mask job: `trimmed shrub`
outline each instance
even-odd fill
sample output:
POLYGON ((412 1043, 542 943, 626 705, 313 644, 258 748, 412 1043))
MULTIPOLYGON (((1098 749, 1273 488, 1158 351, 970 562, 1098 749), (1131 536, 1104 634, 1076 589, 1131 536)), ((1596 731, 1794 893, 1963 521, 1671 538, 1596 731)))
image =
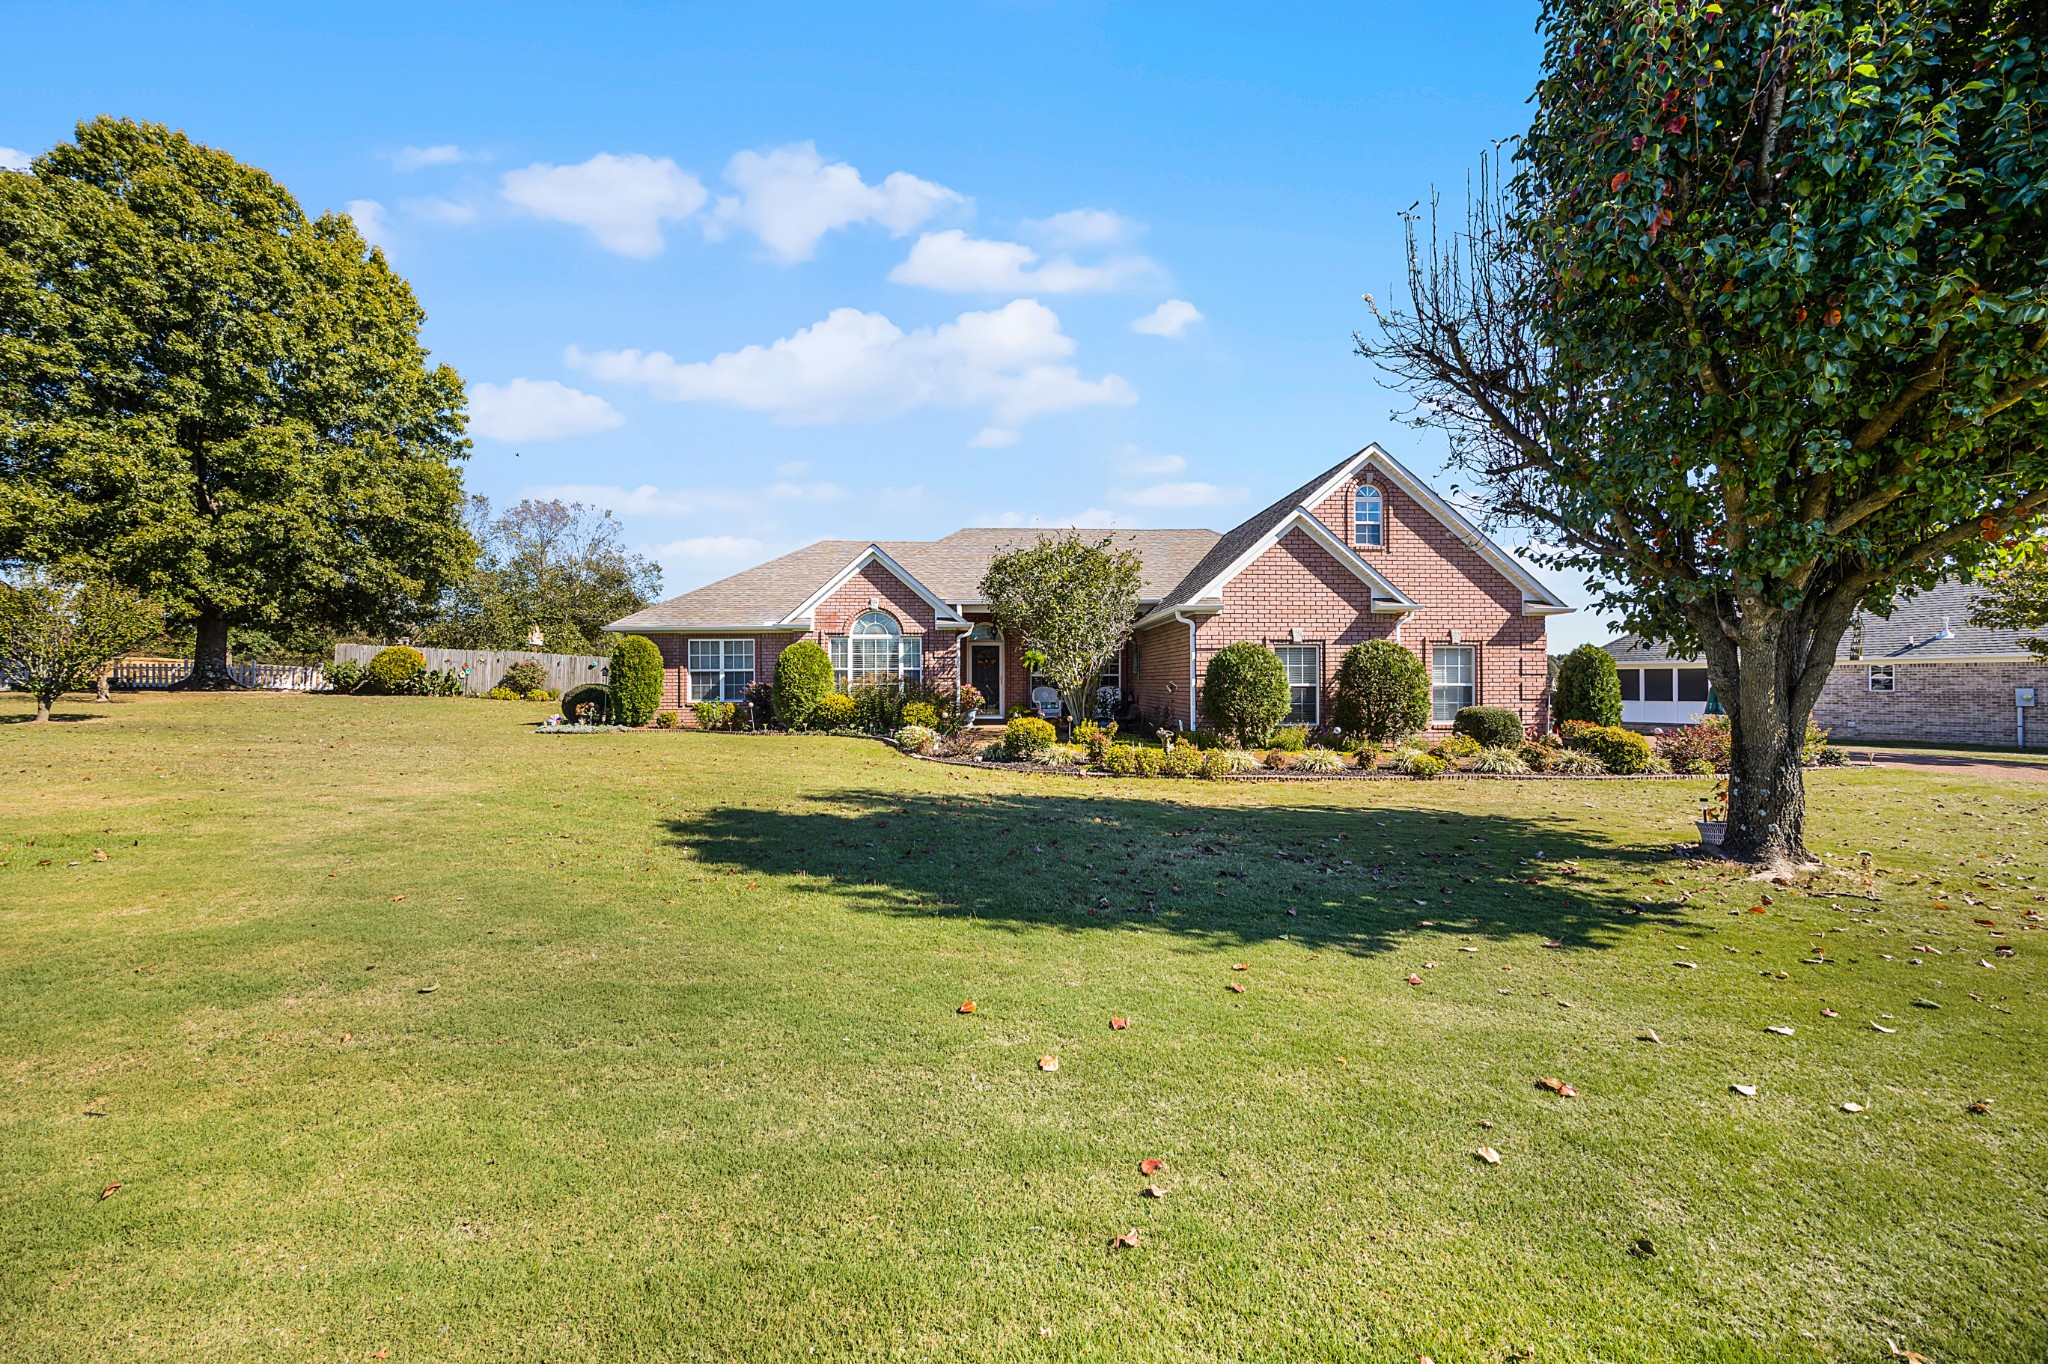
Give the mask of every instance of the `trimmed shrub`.
POLYGON ((1698 724, 1662 731, 1651 737, 1657 754, 1671 762, 1676 770, 1687 771, 1690 764, 1704 761, 1710 771, 1727 772, 1730 764, 1730 729, 1726 717, 1708 717, 1698 724))
POLYGON ((915 754, 926 755, 935 751, 940 738, 936 730, 929 726, 912 724, 899 729, 894 736, 895 743, 904 751, 915 754))
POLYGON ((1192 743, 1178 742, 1165 752, 1162 759, 1162 772, 1165 776, 1179 778, 1196 776, 1202 769, 1204 752, 1192 743))
POLYGON ((1493 746, 1483 750, 1471 760, 1471 770, 1475 772, 1502 775, 1525 775, 1531 770, 1515 748, 1506 746, 1493 746))
POLYGON ((1618 726, 1622 719, 1622 702, 1617 667, 1613 656, 1600 646, 1587 644, 1574 649, 1560 663, 1552 700, 1552 715, 1556 721, 1577 720, 1603 726, 1618 726))
POLYGON ((366 679, 370 690, 378 694, 391 695, 423 694, 426 670, 425 657, 417 650, 403 645, 383 648, 373 658, 366 671, 366 679))
POLYGON ((1552 751, 1548 770, 1554 775, 1605 775, 1608 769, 1599 759, 1590 753, 1574 748, 1564 748, 1552 751))
POLYGON ((1073 739, 1087 751, 1090 761, 1098 765, 1103 763, 1116 735, 1118 727, 1114 720, 1103 725, 1088 720, 1074 726, 1073 739))
POLYGON ((1332 719, 1344 731, 1380 744, 1424 728, 1431 716, 1431 692, 1429 674, 1415 653, 1390 641, 1376 640, 1352 646, 1338 666, 1332 719))
POLYGON ((1554 758, 1560 750, 1547 744, 1525 741, 1517 748, 1518 755, 1530 771, 1541 773, 1551 770, 1554 758))
POLYGON ((1229 775, 1234 770, 1229 751, 1221 749, 1209 749, 1202 752, 1200 774, 1205 778, 1214 779, 1229 775))
POLYGON ((1454 732, 1472 737, 1483 749, 1515 748, 1523 739, 1523 725, 1518 712, 1502 707, 1472 706, 1460 709, 1453 720, 1454 732))
POLYGON ((1617 775, 1644 774, 1652 770, 1652 756, 1647 739, 1643 735, 1615 726, 1597 726, 1578 733, 1571 746, 1598 759, 1606 770, 1617 775))
POLYGON ((1483 748, 1479 742, 1467 734, 1455 733, 1430 746, 1428 752, 1449 762, 1476 756, 1483 748))
POLYGON ((657 729, 666 730, 673 730, 680 727, 680 713, 675 710, 664 709, 657 712, 653 719, 653 724, 657 729))
POLYGON ((350 660, 331 663, 324 668, 324 676, 331 691, 338 693, 350 693, 358 689, 365 681, 366 671, 362 664, 350 660))
POLYGON ((558 695, 556 689, 543 687, 531 690, 524 694, 524 699, 530 701, 554 701, 558 695))
POLYGON ((853 698, 842 693, 828 692, 809 713, 808 720, 825 729, 834 731, 854 728, 859 717, 859 710, 853 698))
POLYGON ((782 651, 776 662, 773 687, 773 712, 781 724, 791 728, 804 728, 815 721, 828 727, 835 727, 830 720, 819 717, 819 713, 828 698, 834 695, 834 677, 830 659, 825 649, 814 641, 804 640, 791 645, 782 651))
POLYGON ((1673 770, 1683 775, 1696 776, 1714 776, 1717 770, 1711 762, 1702 758, 1690 758, 1681 760, 1673 764, 1673 770))
POLYGON ((1107 750, 1103 763, 1105 770, 1117 776, 1133 776, 1138 774, 1138 747, 1129 744, 1113 745, 1107 750))
POLYGON ((1290 769, 1294 764, 1295 754, 1277 748, 1266 751, 1262 759, 1263 766, 1269 770, 1282 771, 1290 769))
POLYGON ((699 729, 707 731, 727 730, 734 727, 738 707, 734 703, 708 700, 694 703, 692 709, 699 729))
POLYGON ((1306 749, 1295 756, 1295 770, 1328 773, 1342 770, 1347 766, 1341 755, 1330 749, 1306 749))
POLYGON ((1013 760, 1023 760, 1033 758, 1051 749, 1056 741, 1056 733, 1051 723, 1032 716, 1021 716, 1007 722, 1003 734, 1003 749, 1005 756, 1013 760))
POLYGON ((939 724, 940 714, 937 707, 926 701, 913 701, 903 705, 902 718, 905 726, 936 730, 939 724))
POLYGON ((1370 771, 1376 768, 1382 761, 1384 756, 1378 748, 1362 747, 1355 752, 1354 757, 1356 765, 1361 771, 1370 771))
POLYGON ((1032 761, 1048 766, 1082 766, 1086 761, 1086 752, 1074 745, 1056 744, 1034 757, 1032 761))
POLYGON ((1809 717, 1804 733, 1802 747, 1802 763, 1806 765, 1816 765, 1819 754, 1826 749, 1830 731, 1822 729, 1809 717))
POLYGON ((486 699, 506 701, 521 699, 520 695, 509 688, 503 686, 499 686, 491 689, 484 694, 486 699))
POLYGON ((573 724, 610 724, 612 701, 610 687, 602 683, 587 683, 568 689, 561 698, 559 709, 563 719, 573 724))
POLYGON ((1164 753, 1161 749, 1148 746, 1135 748, 1138 775, 1146 777, 1157 777, 1162 774, 1164 763, 1164 753))
POLYGON ((1813 753, 1810 760, 1813 765, 1823 767, 1837 767, 1847 765, 1847 755, 1844 750, 1831 745, 1824 744, 1813 753))
POLYGON ((496 685, 522 695, 548 687, 550 679, 547 670, 535 661, 519 661, 508 667, 496 685))
POLYGON ((1558 741, 1568 747, 1574 746, 1577 738, 1599 727, 1591 722, 1576 720, 1565 720, 1558 723, 1556 730, 1558 741))
POLYGON ((1394 770, 1417 779, 1430 779, 1439 777, 1451 769, 1451 763, 1430 753, 1404 749, 1390 765, 1394 770))
POLYGON ((1271 746, 1286 752, 1295 753, 1303 752, 1308 747, 1308 727, 1299 725, 1281 727, 1273 731, 1271 739, 1271 746))
POLYGON ((618 641, 610 660, 610 684, 612 691, 615 722, 632 727, 645 726, 660 706, 664 677, 664 665, 659 648, 652 640, 640 635, 628 635, 618 641))
POLYGON ((1202 712, 1211 728, 1245 746, 1264 745, 1291 707, 1290 690, 1283 663, 1272 650, 1254 642, 1242 641, 1227 646, 1211 658, 1205 673, 1201 702, 1202 712))

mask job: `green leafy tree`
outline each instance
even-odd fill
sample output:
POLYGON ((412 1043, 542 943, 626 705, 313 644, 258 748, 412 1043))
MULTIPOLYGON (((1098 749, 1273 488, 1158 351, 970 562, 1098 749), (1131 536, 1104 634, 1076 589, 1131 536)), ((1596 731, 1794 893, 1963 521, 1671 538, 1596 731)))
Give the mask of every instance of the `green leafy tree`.
MULTIPOLYGON (((1972 623, 1989 628, 2048 632, 2048 542, 2037 541, 2032 545, 2030 555, 2015 561, 1987 584, 1988 592, 1979 601, 1971 616, 1972 623)), ((2048 661, 2048 638, 2034 636, 2022 640, 2035 655, 2048 661)))
POLYGON ((410 290, 343 215, 308 218, 287 191, 262 172, 162 126, 100 117, 35 161, 29 174, 0 173, 0 558, 100 573, 154 598, 197 627, 192 687, 228 687, 228 630, 235 625, 282 633, 314 624, 336 629, 384 627, 433 597, 468 565, 474 549, 460 522, 458 461, 465 453, 462 383, 450 368, 430 365, 417 337, 424 316, 410 290))
POLYGON ((1092 713, 1094 695, 1105 665, 1119 654, 1137 617, 1142 564, 1136 551, 1116 548, 1112 537, 1091 543, 1070 532, 1057 536, 1042 536, 1035 545, 995 555, 979 586, 1000 629, 1017 634, 1026 651, 1040 656, 1036 666, 1060 694, 1067 716, 1084 719, 1092 713))
POLYGON ((1545 48, 1533 119, 1504 189, 1482 176, 1465 228, 1447 240, 1411 218, 1409 308, 1381 313, 1379 334, 1359 344, 1418 399, 1418 420, 1442 425, 1496 521, 1532 527, 1557 562, 1587 572, 1601 604, 1643 637, 1701 653, 1733 726, 1727 854, 1772 864, 1808 862, 1800 756, 1806 723, 1853 615, 1974 565, 2048 509, 2048 116, 2043 61, 2048 8, 2025 0, 1731 0, 1683 6, 1634 0, 1547 0, 1539 24, 1545 48))
POLYGON ((807 727, 834 690, 835 681, 829 653, 814 641, 801 640, 785 648, 777 658, 774 676, 774 710, 777 720, 787 728, 798 729, 807 727))
POLYGON ((1617 666, 1613 655, 1599 645, 1580 645, 1565 656, 1559 665, 1551 705, 1552 723, 1579 721, 1601 726, 1616 726, 1622 723, 1622 698, 1617 666))
POLYGON ((1371 640, 1352 646, 1340 662, 1335 685, 1333 720, 1343 732, 1380 744, 1423 729, 1429 722, 1431 713, 1431 687, 1428 672, 1414 652, 1388 640, 1371 640))
POLYGON ((618 641, 611 655, 609 678, 614 713, 619 723, 636 727, 646 725, 660 705, 665 670, 660 648, 650 639, 641 635, 626 635, 618 641))
POLYGON ((480 550, 474 568, 442 594, 436 613, 420 630, 419 637, 433 647, 479 649, 528 648, 530 632, 538 626, 549 652, 606 655, 616 641, 603 627, 646 607, 660 591, 661 570, 653 561, 624 548, 621 525, 609 510, 557 500, 524 500, 497 514, 486 497, 470 497, 465 517, 480 550))
POLYGON ((1205 670, 1200 709, 1210 728, 1243 746, 1259 746, 1271 741, 1274 731, 1291 709, 1291 694, 1284 664, 1273 650, 1253 641, 1241 641, 1224 647, 1211 657, 1205 670))
POLYGON ((44 572, 30 571, 11 584, 0 583, 0 677, 36 697, 38 722, 47 721, 55 703, 64 693, 93 687, 114 661, 154 638, 162 631, 162 613, 155 605, 118 586, 105 582, 65 583, 44 572))

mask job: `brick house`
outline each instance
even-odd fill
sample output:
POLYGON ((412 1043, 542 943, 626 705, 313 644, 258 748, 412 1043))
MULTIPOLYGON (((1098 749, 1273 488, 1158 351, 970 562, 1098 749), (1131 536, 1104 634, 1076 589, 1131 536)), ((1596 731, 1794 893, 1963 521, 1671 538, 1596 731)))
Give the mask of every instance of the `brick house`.
MULTIPOLYGON (((1572 610, 1423 482, 1375 445, 1354 454, 1223 534, 1202 528, 1101 532, 1142 559, 1141 604, 1130 642, 1102 679, 1150 722, 1187 729, 1199 723, 1199 687, 1209 659, 1227 644, 1251 639, 1277 650, 1294 685, 1293 722, 1326 723, 1335 673, 1346 650, 1364 640, 1389 639, 1416 652, 1432 677, 1434 723, 1446 727, 1458 708, 1476 703, 1514 708, 1530 725, 1547 722, 1546 616, 1572 610)), ((781 649, 802 638, 826 646, 842 688, 868 676, 913 678, 948 690, 971 682, 997 715, 1028 702, 1033 680, 1026 675, 1020 642, 996 628, 977 586, 995 554, 1036 543, 1036 530, 972 527, 932 541, 822 541, 636 613, 606 628, 653 638, 668 667, 663 706, 677 709, 701 699, 738 699, 755 679, 768 680, 781 649)))
MULTIPOLYGON (((2048 703, 2048 662, 2031 655, 2018 631, 1983 628, 1968 623, 1983 589, 1949 580, 1925 592, 1902 597, 1888 616, 1859 613, 1838 649, 1836 663, 1815 706, 1814 718, 1839 744, 1864 739, 2017 746, 2048 747, 2048 722, 2039 719, 2048 703), (2043 704, 2030 708, 2018 704, 2029 693, 2043 704)), ((1622 686, 1624 723, 1640 727, 1688 723, 1705 711, 1709 693, 1705 664, 1695 656, 1625 636, 1603 646, 1615 656, 1622 686)))

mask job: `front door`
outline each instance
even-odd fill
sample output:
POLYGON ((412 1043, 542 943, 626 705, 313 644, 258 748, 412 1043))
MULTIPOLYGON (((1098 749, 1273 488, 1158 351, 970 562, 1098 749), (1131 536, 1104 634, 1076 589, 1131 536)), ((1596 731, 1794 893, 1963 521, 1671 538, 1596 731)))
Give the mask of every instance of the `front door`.
POLYGON ((998 715, 1002 714, 1001 681, 1001 645, 994 643, 970 644, 969 683, 984 696, 984 710, 998 715))

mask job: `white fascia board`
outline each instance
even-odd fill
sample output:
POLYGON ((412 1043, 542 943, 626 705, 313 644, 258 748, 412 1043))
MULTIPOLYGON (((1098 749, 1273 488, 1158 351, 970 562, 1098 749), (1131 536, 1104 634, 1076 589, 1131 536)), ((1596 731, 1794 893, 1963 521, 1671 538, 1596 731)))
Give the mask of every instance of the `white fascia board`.
POLYGON ((1373 613, 1403 613, 1418 609, 1420 605, 1402 592, 1347 545, 1304 506, 1298 507, 1196 593, 1195 601, 1220 598, 1223 588, 1292 531, 1299 530, 1315 541, 1358 578, 1374 589, 1372 609, 1373 613))
POLYGON ((1563 614, 1576 610, 1564 602, 1423 481, 1417 478, 1381 447, 1374 443, 1361 451, 1359 457, 1385 472, 1406 494, 1425 507, 1465 543, 1521 588, 1525 592, 1524 614, 1563 614))
POLYGON ((814 625, 813 614, 818 606, 855 574, 870 564, 878 563, 934 610, 936 629, 966 628, 967 624, 954 609, 934 594, 876 544, 870 544, 778 624, 808 629, 814 625))

